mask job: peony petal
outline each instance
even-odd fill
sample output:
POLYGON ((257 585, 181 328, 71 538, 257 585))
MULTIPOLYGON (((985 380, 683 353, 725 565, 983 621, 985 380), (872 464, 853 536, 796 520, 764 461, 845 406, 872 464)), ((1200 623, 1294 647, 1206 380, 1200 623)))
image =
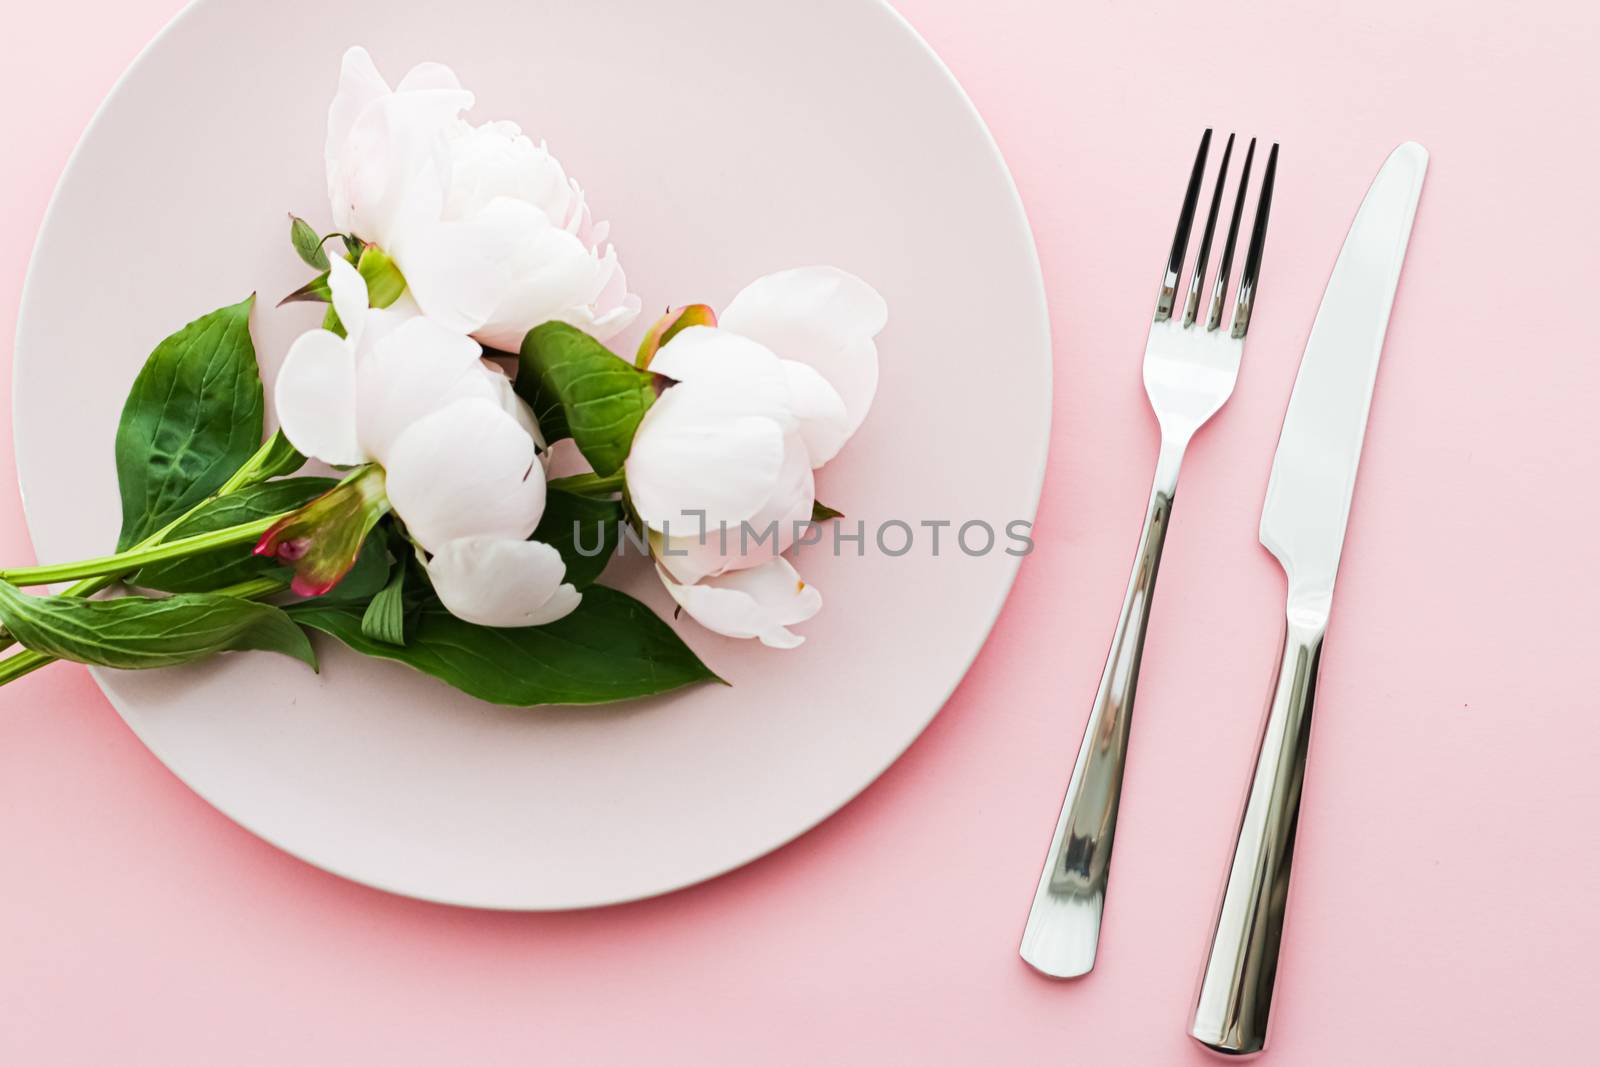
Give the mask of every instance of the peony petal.
POLYGON ((716 633, 735 638, 759 638, 765 646, 777 648, 795 648, 805 639, 786 628, 814 617, 823 605, 819 591, 803 582, 789 561, 779 558, 755 567, 689 585, 680 584, 658 569, 666 588, 681 607, 700 624, 716 633))
MULTIPOLYGON (((500 196, 471 217, 424 227, 407 247, 401 264, 422 311, 457 330, 474 334, 488 346, 517 352, 527 332, 546 321, 566 321, 585 329, 595 323, 596 301, 607 291, 618 269, 613 252, 598 258, 576 236, 557 227, 533 204, 500 196)), ((621 329, 635 312, 628 305, 622 309, 625 318, 613 316, 605 323, 608 329, 621 329)))
POLYGON ((498 401, 494 383, 480 361, 481 349, 477 343, 424 317, 406 320, 375 345, 358 367, 356 392, 359 440, 366 454, 386 464, 395 442, 414 422, 458 400, 476 398, 498 401))
POLYGON ((787 432, 795 423, 790 401, 790 386, 779 359, 759 343, 721 329, 703 326, 688 326, 657 351, 651 361, 650 370, 681 383, 668 392, 683 390, 685 405, 692 396, 694 407, 703 415, 757 415, 774 420, 787 432))
MULTIPOLYGON (((488 122, 477 126, 457 121, 449 138, 449 187, 441 218, 447 222, 483 222, 482 216, 531 208, 542 214, 553 231, 572 240, 557 240, 552 236, 512 241, 516 253, 508 286, 490 317, 473 331, 488 345, 515 350, 529 329, 546 321, 566 321, 604 341, 626 327, 639 314, 639 297, 628 292, 626 278, 615 250, 604 244, 610 226, 594 221, 581 189, 543 143, 535 145, 513 122, 488 122)), ((503 216, 490 224, 494 230, 507 232, 527 225, 503 216)), ((422 269, 428 270, 430 257, 418 256, 422 269)))
POLYGON ((493 390, 496 401, 505 412, 513 417, 535 442, 537 448, 542 452, 547 451, 548 445, 531 408, 515 393, 513 383, 500 365, 488 359, 482 359, 481 363, 493 390))
POLYGON ((439 552, 447 542, 464 537, 484 536, 523 540, 534 530, 543 512, 545 497, 544 471, 535 459, 534 441, 493 399, 471 398, 458 400, 412 423, 393 444, 386 464, 389 498, 413 537, 430 552, 439 552))
POLYGON ((848 411, 850 432, 854 432, 866 415, 875 394, 878 377, 878 356, 873 339, 887 322, 887 306, 879 294, 859 278, 833 267, 808 267, 780 272, 756 280, 734 297, 720 317, 720 327, 758 341, 781 357, 813 366, 839 393, 848 411))
POLYGON ((600 258, 575 235, 555 226, 535 222, 538 213, 520 201, 497 199, 476 218, 479 225, 492 226, 512 241, 508 284, 493 312, 476 334, 491 346, 517 352, 529 330, 548 321, 565 321, 582 328, 591 324, 596 301, 603 295, 613 274, 620 271, 613 251, 600 258))
POLYGON ((610 272, 599 293, 589 306, 579 309, 566 320, 603 342, 618 334, 636 319, 642 308, 642 299, 636 294, 629 292, 625 273, 614 250, 608 246, 601 260, 610 272))
POLYGON ((368 288, 365 280, 356 268, 341 256, 336 255, 330 258, 329 281, 332 305, 353 352, 359 352, 363 332, 366 326, 369 300, 368 288))
MULTIPOLYGON (((510 282, 494 312, 474 334, 488 346, 507 351, 519 351, 528 332, 536 326, 553 321, 565 322, 587 331, 601 329, 593 313, 594 301, 604 285, 608 266, 588 253, 572 235, 552 228, 522 247, 524 254, 514 266, 510 282)), ((627 323, 610 321, 602 332, 614 333, 627 323)))
POLYGON ((573 585, 563 583, 566 568, 558 551, 546 543, 486 537, 464 537, 446 542, 427 564, 427 572, 440 599, 451 613, 468 622, 491 627, 521 627, 541 625, 558 620, 576 608, 582 598, 573 585))
MULTIPOLYGON (((426 315, 458 332, 474 333, 490 320, 511 289, 518 243, 536 243, 543 232, 552 229, 544 215, 530 205, 522 204, 513 209, 482 212, 465 221, 445 221, 420 229, 408 245, 401 265, 416 300, 426 315)), ((508 350, 520 349, 520 338, 508 350)))
POLYGON ((408 321, 421 315, 409 292, 405 292, 387 308, 371 308, 367 310, 356 351, 358 367, 377 345, 408 321))
POLYGON ((735 524, 754 515, 771 496, 784 458, 784 429, 770 418, 704 410, 697 400, 695 386, 683 384, 668 389, 644 415, 624 466, 630 497, 637 512, 652 529, 676 528, 686 535, 700 529, 700 521, 691 511, 703 511, 708 525, 735 524))
POLYGON ((459 221, 474 216, 496 199, 504 197, 533 204, 556 228, 567 229, 569 221, 582 212, 582 195, 567 176, 562 166, 543 143, 535 145, 513 121, 494 121, 475 126, 463 121, 453 126, 449 144, 451 183, 443 217, 459 221))
POLYGON ((338 229, 348 231, 353 228, 353 219, 349 207, 349 198, 340 193, 346 170, 346 152, 356 121, 370 106, 391 94, 390 87, 378 72, 369 54, 364 48, 357 46, 347 50, 343 57, 338 88, 329 109, 327 134, 325 144, 325 163, 335 224, 338 229))
POLYGON ((767 502, 745 522, 704 531, 690 530, 655 539, 657 562, 681 582, 690 583, 731 571, 759 566, 784 553, 794 542, 802 524, 810 521, 815 500, 815 487, 809 454, 798 432, 786 436, 784 459, 767 502))
POLYGON ((435 62, 423 62, 413 67, 396 86, 395 93, 402 93, 432 90, 461 90, 461 84, 451 68, 443 64, 435 62))
POLYGON ((357 114, 341 144, 328 144, 328 181, 334 216, 342 228, 382 247, 405 265, 401 255, 410 234, 422 222, 438 219, 442 211, 449 170, 446 135, 461 111, 472 106, 472 94, 461 89, 433 88, 379 96, 357 114))
POLYGON ((779 366, 778 358, 763 345, 746 337, 708 324, 690 323, 675 333, 668 343, 663 343, 652 358, 651 370, 679 381, 693 381, 734 376, 764 376, 776 373, 779 366))
POLYGON ((602 312, 590 307, 575 308, 564 320, 602 342, 608 342, 632 324, 642 310, 642 300, 636 294, 626 293, 617 304, 602 312))
POLYGON ((284 434, 301 453, 335 465, 351 465, 365 462, 367 458, 358 441, 356 413, 356 369, 354 352, 346 340, 329 331, 318 329, 302 334, 291 346, 273 387, 277 415, 284 434))
POLYGON ((818 372, 809 366, 792 360, 781 360, 780 365, 789 389, 790 405, 807 449, 811 467, 820 467, 834 457, 851 435, 852 429, 849 415, 839 394, 818 372))

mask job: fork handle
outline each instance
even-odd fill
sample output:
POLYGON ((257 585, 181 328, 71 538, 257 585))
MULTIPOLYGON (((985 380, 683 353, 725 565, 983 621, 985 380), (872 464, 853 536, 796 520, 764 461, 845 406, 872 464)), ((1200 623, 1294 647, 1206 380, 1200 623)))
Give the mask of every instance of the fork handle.
POLYGON ((1025 928, 1020 953, 1025 961, 1048 977, 1069 978, 1086 974, 1094 967, 1117 819, 1135 693, 1156 578, 1170 517, 1184 443, 1163 442, 1133 569, 1107 660, 1025 928))
POLYGON ((1208 1048, 1225 1054, 1246 1055, 1264 1051, 1283 928, 1322 643, 1322 626, 1289 621, 1278 676, 1265 722, 1253 777, 1200 984, 1190 1035, 1208 1048))

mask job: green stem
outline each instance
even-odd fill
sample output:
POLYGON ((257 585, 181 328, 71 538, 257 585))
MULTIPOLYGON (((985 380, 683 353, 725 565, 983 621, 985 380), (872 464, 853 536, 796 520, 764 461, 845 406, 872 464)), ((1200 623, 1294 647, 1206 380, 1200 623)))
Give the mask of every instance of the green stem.
MULTIPOLYGON (((134 545, 131 549, 143 549, 163 542, 166 536, 216 499, 281 473, 287 473, 304 460, 290 458, 295 454, 280 430, 266 440, 250 458, 217 490, 160 529, 134 545)), ((103 590, 131 572, 127 570, 119 573, 98 575, 83 579, 62 592, 62 596, 87 598, 103 590)), ((0 625, 0 653, 15 644, 15 638, 0 625)))
POLYGON ((289 583, 277 578, 262 576, 212 591, 214 595, 230 596, 242 599, 260 599, 283 592, 289 588, 289 583))
POLYGON ((55 657, 29 650, 24 650, 13 655, 0 660, 0 686, 22 677, 54 661, 55 657))
MULTIPOLYGON (((0 660, 0 687, 55 661, 57 657, 25 649, 0 660)), ((218 595, 234 596, 243 599, 261 599, 285 591, 289 584, 276 578, 259 577, 213 591, 218 595)))
POLYGON ((32 586, 79 579, 106 579, 108 584, 117 578, 151 564, 184 557, 203 551, 257 540, 283 516, 273 516, 252 522, 102 557, 72 562, 0 571, 0 579, 15 586, 32 586))

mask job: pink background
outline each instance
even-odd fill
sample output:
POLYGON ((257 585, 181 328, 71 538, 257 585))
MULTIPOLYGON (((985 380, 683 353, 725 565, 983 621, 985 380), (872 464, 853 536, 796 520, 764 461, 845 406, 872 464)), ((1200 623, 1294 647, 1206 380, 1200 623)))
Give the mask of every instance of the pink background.
MULTIPOLYGON (((1600 726, 1591 678, 1600 572, 1593 559, 1600 353, 1579 320, 1595 303, 1599 8, 1554 0, 1500 12, 1444 1, 1085 4, 1046 12, 1026 0, 903 0, 899 7, 954 69, 1001 142, 1031 215, 1045 271, 1056 341, 1055 433, 1037 540, 991 642, 956 696, 901 762, 841 814, 777 854, 708 884, 653 901, 572 915, 485 914, 421 904, 345 883, 270 848, 207 807, 140 747, 81 668, 59 665, 0 691, 0 1064, 606 1063, 1202 1063, 1183 1034, 1195 975, 1233 830, 1278 638, 1281 576, 1253 538, 1271 452, 1309 322, 1349 218, 1381 158, 1400 139, 1421 140, 1433 158, 1378 387, 1328 646, 1271 1056, 1284 1064, 1574 1063, 1591 1055, 1600 890, 1600 726), (1138 354, 1177 194, 1170 162, 1207 122, 1284 142, 1265 278, 1238 392, 1190 451, 1151 629, 1100 968, 1083 982, 1050 984, 1022 965, 1014 950, 1121 594, 1157 439, 1139 387, 1138 354)), ((77 136, 119 72, 180 5, 174 0, 57 0, 12 17, 1 43, 0 336, 11 336, 27 256, 53 184, 77 136)), ((30 559, 6 433, 0 437, 0 557, 30 559)))

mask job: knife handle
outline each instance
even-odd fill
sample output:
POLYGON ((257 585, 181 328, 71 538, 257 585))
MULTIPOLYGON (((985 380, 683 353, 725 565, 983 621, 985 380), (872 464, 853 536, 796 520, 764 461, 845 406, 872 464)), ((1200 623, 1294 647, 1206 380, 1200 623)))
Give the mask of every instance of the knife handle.
POLYGON ((1247 1055, 1265 1049, 1289 885, 1323 635, 1322 627, 1289 621, 1274 691, 1264 725, 1253 777, 1201 980, 1189 1035, 1220 1054, 1247 1055))
POLYGON ((1094 967, 1117 821, 1133 705, 1156 578, 1172 508, 1183 445, 1163 442, 1134 566, 1107 659, 1022 938, 1020 956, 1041 973, 1054 978, 1079 977, 1094 967))

